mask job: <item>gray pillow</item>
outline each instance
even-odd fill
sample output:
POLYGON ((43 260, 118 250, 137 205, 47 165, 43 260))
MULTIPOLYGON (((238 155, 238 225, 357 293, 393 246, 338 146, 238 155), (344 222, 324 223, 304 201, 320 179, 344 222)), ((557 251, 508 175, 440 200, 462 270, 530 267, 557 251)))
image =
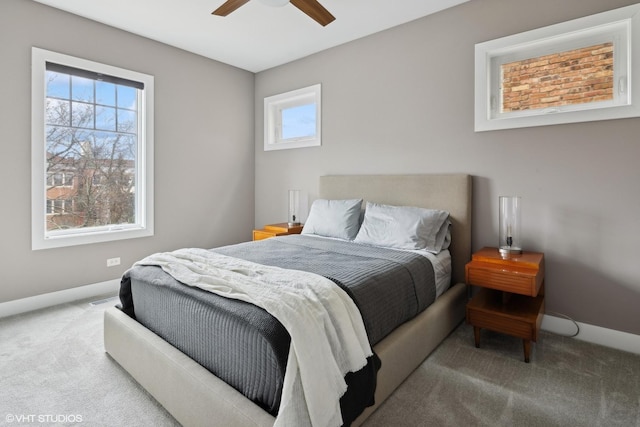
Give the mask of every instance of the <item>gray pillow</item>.
POLYGON ((327 237, 339 238, 346 240, 353 240, 357 235, 360 225, 360 215, 362 199, 332 200, 322 199, 318 199, 313 202, 306 222, 302 230, 302 234, 312 234, 327 237))
POLYGON ((367 202, 362 225, 356 237, 354 242, 386 247, 411 250, 425 250, 435 253, 439 253, 447 242, 447 236, 450 224, 448 211, 429 209, 414 207, 384 205, 367 202))

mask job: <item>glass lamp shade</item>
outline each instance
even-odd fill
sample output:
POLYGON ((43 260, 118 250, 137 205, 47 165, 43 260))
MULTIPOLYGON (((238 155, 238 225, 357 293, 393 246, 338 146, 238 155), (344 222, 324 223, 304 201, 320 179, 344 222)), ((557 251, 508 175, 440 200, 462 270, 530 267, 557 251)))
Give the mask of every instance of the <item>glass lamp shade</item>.
POLYGON ((289 226, 300 225, 300 190, 289 190, 288 195, 288 219, 287 221, 289 226))
POLYGON ((499 250, 502 255, 522 254, 521 231, 521 198, 517 196, 499 196, 499 250))

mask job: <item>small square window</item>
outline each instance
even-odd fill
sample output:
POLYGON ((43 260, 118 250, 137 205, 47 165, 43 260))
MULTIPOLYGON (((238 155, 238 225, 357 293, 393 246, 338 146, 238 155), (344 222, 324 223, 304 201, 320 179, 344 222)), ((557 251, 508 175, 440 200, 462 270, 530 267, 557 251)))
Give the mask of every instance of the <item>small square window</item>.
POLYGON ((321 146, 321 84, 312 86, 273 96, 264 99, 264 151, 284 149, 321 146))

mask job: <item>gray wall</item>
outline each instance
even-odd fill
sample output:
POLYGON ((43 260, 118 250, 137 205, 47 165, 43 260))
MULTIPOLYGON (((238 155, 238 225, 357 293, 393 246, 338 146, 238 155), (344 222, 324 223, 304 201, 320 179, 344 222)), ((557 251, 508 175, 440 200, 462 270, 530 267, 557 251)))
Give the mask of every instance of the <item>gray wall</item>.
POLYGON ((316 198, 318 176, 329 174, 379 173, 383 174, 464 172, 474 175, 473 249, 497 244, 497 208, 499 195, 520 195, 523 199, 523 237, 525 249, 545 252, 547 271, 546 279, 547 313, 560 312, 588 324, 640 334, 640 283, 636 249, 640 235, 640 118, 478 133, 473 132, 473 107, 474 47, 476 43, 632 4, 635 0, 473 0, 465 4, 258 74, 255 81, 256 199, 256 226, 286 219, 288 188, 306 189, 310 199, 316 198), (262 148, 262 103, 263 97, 322 82, 323 135, 322 147, 264 152, 262 148))
POLYGON ((211 247, 250 239, 254 221, 254 177, 253 116, 254 74, 195 55, 29 1, 21 0, 1 0, 0 5, 0 171, 2 191, 0 218, 1 229, 0 246, 0 302, 16 299, 118 278, 133 262, 150 253, 187 246, 211 247), (31 251, 30 169, 31 119, 31 46, 38 47, 155 75, 155 237, 39 251, 31 251), (121 257, 122 266, 106 268, 106 258, 121 257))
POLYGON ((250 239, 252 227, 285 219, 287 190, 299 187, 315 197, 319 175, 339 173, 420 173, 465 172, 474 175, 474 248, 496 244, 498 195, 522 195, 525 248, 545 252, 547 263, 547 311, 563 313, 589 324, 640 334, 640 286, 634 250, 640 231, 640 140, 640 118, 481 133, 473 133, 473 44, 634 3, 630 0, 539 0, 476 0, 413 22, 255 75, 250 73, 25 0, 0 1, 0 98, 0 159, 3 194, 0 212, 3 234, 0 240, 0 302, 118 278, 131 263, 149 253, 185 246, 211 247, 250 239), (155 75, 156 82, 155 165, 155 237, 33 252, 30 247, 30 58, 32 45, 155 75), (262 151, 262 98, 319 82, 323 84, 323 147, 266 152, 262 151), (121 267, 106 268, 106 258, 121 256, 121 267))

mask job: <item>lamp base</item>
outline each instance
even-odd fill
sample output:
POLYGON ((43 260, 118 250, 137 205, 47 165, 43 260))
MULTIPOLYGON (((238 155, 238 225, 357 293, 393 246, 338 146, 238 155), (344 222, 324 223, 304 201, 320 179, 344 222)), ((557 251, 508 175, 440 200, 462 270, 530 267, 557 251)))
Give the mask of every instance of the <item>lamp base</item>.
POLYGON ((504 256, 518 255, 522 254, 522 249, 505 246, 506 247, 500 247, 499 250, 500 254, 504 256))
POLYGON ((287 222, 287 225, 290 227, 294 226, 298 226, 302 224, 299 222, 287 222))

